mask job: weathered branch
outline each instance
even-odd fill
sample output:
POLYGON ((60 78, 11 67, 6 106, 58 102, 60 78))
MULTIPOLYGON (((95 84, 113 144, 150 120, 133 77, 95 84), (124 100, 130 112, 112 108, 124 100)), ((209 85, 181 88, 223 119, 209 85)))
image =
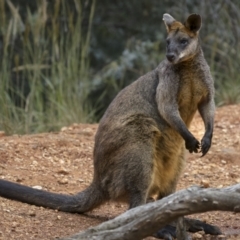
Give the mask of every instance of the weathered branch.
POLYGON ((181 190, 158 201, 147 204, 130 210, 109 221, 103 223, 95 227, 92 227, 82 232, 70 237, 62 238, 62 240, 83 240, 87 239, 108 240, 122 239, 126 240, 135 239, 141 239, 151 235, 167 224, 180 217, 191 214, 217 210, 224 211, 240 212, 240 183, 223 189, 209 188, 206 189, 198 187, 191 187, 185 190, 181 190))

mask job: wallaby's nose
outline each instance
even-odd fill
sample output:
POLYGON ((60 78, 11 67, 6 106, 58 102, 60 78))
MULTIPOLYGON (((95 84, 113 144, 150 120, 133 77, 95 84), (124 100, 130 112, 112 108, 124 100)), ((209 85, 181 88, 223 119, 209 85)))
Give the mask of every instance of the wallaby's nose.
POLYGON ((175 59, 175 54, 171 53, 168 53, 166 56, 168 60, 168 61, 173 62, 175 59))

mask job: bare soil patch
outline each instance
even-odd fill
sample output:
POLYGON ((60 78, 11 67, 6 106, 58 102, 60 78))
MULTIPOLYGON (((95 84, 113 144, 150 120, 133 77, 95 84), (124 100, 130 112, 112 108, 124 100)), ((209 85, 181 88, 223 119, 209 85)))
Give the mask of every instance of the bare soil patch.
MULTIPOLYGON (((46 190, 55 192, 73 194, 84 189, 90 184, 93 174, 92 155, 94 143, 94 137, 98 124, 74 124, 69 127, 64 127, 60 132, 18 136, 6 136, 0 134, 0 178, 18 182, 30 186, 41 187, 46 190)), ((123 204, 109 202, 87 214, 82 215, 65 213, 33 206, 0 198, 0 240, 6 240, 16 239, 21 240, 55 239, 70 235, 115 217, 126 210, 127 206, 123 204)), ((187 153, 187 163, 178 186, 178 190, 193 185, 203 185, 213 187, 222 187, 234 184, 240 183, 240 104, 217 109, 214 134, 212 148, 205 157, 200 158, 200 154, 191 155, 187 153)), ((194 235, 194 239, 240 239, 240 215, 227 212, 211 212, 192 216, 219 226, 225 234, 219 237, 211 237, 201 233, 194 235)), ((191 130, 201 140, 204 130, 201 118, 196 114, 191 130)))

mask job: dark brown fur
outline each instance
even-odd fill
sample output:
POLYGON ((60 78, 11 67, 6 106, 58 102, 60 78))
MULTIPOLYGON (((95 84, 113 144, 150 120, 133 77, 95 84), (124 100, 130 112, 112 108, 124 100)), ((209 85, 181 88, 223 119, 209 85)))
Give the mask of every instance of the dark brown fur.
POLYGON ((167 42, 167 59, 163 60, 158 67, 140 78, 120 92, 110 105, 101 120, 95 137, 94 160, 94 178, 90 187, 74 196, 68 196, 41 191, 5 181, 0 180, 0 196, 33 204, 65 211, 82 213, 88 211, 109 200, 123 201, 128 202, 130 208, 146 203, 148 199, 154 195, 158 199, 163 197, 175 191, 176 185, 185 162, 184 157, 185 147, 191 152, 198 152, 200 144, 196 138, 190 133, 188 129, 195 113, 198 109, 204 121, 206 131, 201 142, 201 148, 203 155, 210 149, 213 128, 214 110, 214 87, 209 68, 204 58, 199 42, 198 33, 201 26, 200 16, 195 14, 189 16, 185 24, 178 22, 169 15, 165 13, 164 18, 168 33, 167 42))

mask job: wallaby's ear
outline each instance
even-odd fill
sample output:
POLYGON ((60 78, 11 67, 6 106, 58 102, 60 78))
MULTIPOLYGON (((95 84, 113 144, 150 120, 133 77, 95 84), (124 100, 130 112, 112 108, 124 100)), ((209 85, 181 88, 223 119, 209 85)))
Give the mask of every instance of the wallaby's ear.
POLYGON ((185 25, 186 28, 195 33, 196 33, 200 30, 201 26, 201 16, 197 14, 191 14, 187 19, 184 25, 185 25))
POLYGON ((163 15, 163 20, 165 24, 167 31, 168 32, 169 32, 171 27, 172 23, 176 21, 170 14, 166 13, 163 15))

